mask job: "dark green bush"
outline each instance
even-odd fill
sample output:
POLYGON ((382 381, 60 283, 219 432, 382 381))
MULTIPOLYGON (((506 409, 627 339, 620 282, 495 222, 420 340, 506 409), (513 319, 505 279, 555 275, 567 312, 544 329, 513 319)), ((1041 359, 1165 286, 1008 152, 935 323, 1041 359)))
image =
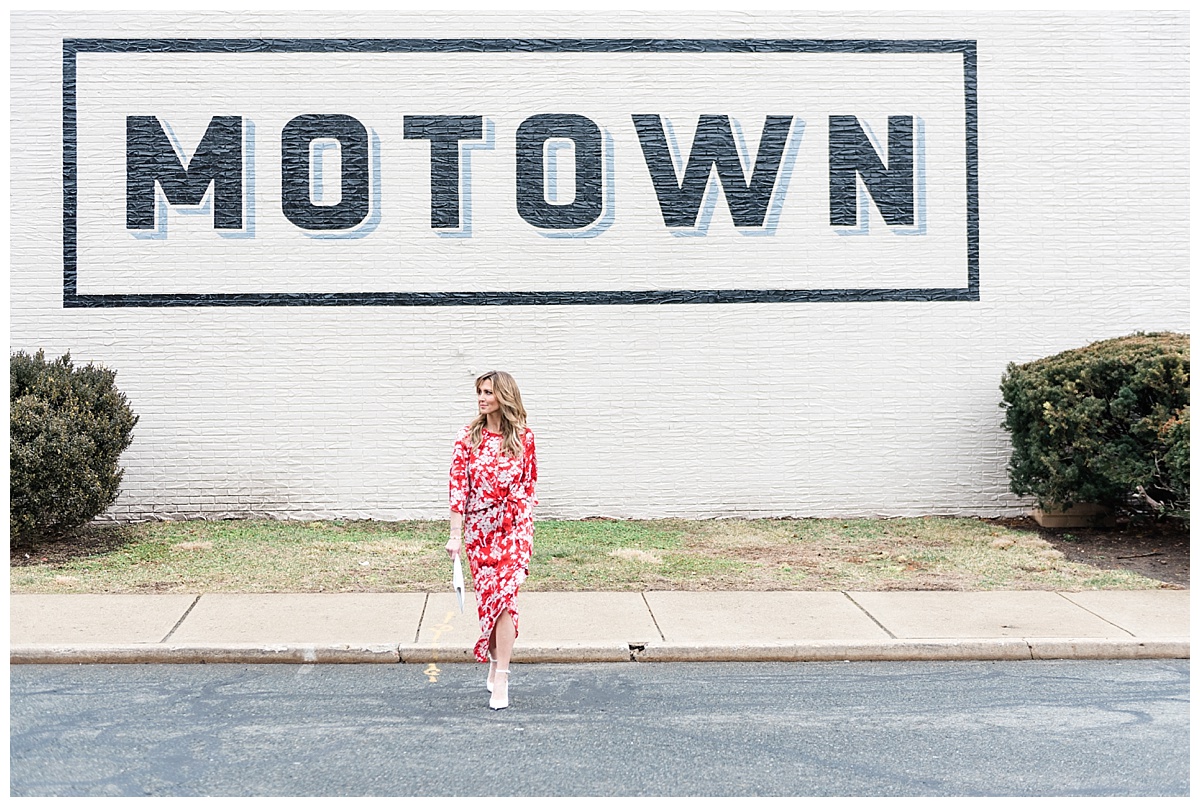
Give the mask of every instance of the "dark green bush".
POLYGON ((20 351, 10 356, 10 541, 33 537, 61 535, 92 520, 116 500, 123 471, 118 466, 118 457, 131 444, 133 428, 137 421, 124 395, 114 386, 115 372, 95 365, 74 368, 69 354, 48 363, 40 350, 34 357, 20 351))
POLYGON ((1001 382, 1006 431, 1011 432, 1013 451, 1009 464, 1010 488, 1015 494, 1036 496, 1039 506, 1064 506, 1084 502, 1123 508, 1138 500, 1161 513, 1189 509, 1190 337, 1171 333, 1140 334, 1108 340, 1019 366, 1010 363, 1001 382))

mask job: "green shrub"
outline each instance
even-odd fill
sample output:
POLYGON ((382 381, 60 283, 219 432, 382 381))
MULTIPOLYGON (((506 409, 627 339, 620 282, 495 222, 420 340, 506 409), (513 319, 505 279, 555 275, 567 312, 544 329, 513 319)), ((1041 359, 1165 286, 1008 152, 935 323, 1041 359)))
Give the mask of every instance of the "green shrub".
POLYGON ((20 351, 10 356, 10 542, 28 537, 61 535, 92 520, 116 500, 123 471, 117 465, 120 454, 129 446, 137 419, 124 396, 114 387, 115 373, 100 366, 73 367, 69 354, 48 363, 40 350, 34 357, 20 351))
POLYGON ((1013 451, 1009 464, 1010 488, 1016 495, 1035 495, 1039 506, 1067 506, 1085 501, 1120 508, 1139 500, 1150 503, 1159 513, 1189 509, 1190 337, 1171 333, 1140 334, 1108 340, 1019 366, 1010 363, 1001 382, 1006 431, 1011 432, 1013 451))

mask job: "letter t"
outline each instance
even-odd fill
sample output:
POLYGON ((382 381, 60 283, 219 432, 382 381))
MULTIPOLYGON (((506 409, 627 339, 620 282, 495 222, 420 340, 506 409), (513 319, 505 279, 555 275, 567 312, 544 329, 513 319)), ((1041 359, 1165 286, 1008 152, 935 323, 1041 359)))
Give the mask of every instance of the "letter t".
POLYGON ((483 139, 483 116, 406 115, 404 119, 404 139, 425 139, 430 141, 430 184, 431 188, 430 211, 430 226, 434 229, 455 229, 461 227, 460 192, 460 141, 483 139))

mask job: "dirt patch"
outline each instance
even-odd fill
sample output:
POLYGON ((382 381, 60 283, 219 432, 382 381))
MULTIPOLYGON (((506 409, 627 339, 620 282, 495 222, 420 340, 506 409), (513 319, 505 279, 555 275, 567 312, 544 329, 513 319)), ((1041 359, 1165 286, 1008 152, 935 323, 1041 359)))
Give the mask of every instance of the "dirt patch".
POLYGON ((121 548, 137 538, 131 528, 114 525, 89 525, 65 536, 10 544, 10 567, 21 567, 63 563, 78 559, 105 555, 121 548))
POLYGON ((1063 553, 1067 560, 1090 565, 1100 569, 1131 571, 1182 588, 1190 588, 1190 532, 1188 524, 1172 520, 1159 523, 1149 520, 1118 519, 1116 527, 1105 529, 1050 529, 1041 527, 1030 517, 988 520, 1010 529, 1035 533, 1063 553))

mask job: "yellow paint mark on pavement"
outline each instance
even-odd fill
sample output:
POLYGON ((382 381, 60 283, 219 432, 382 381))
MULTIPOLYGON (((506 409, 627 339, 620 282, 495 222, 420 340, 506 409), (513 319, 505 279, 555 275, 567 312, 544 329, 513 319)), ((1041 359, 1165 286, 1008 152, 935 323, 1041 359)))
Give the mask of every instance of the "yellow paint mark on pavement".
POLYGON ((442 672, 437 665, 439 644, 442 635, 454 630, 453 622, 456 612, 448 609, 441 624, 433 626, 431 643, 433 648, 433 655, 434 661, 423 670, 423 674, 427 676, 427 683, 436 683, 442 672))

